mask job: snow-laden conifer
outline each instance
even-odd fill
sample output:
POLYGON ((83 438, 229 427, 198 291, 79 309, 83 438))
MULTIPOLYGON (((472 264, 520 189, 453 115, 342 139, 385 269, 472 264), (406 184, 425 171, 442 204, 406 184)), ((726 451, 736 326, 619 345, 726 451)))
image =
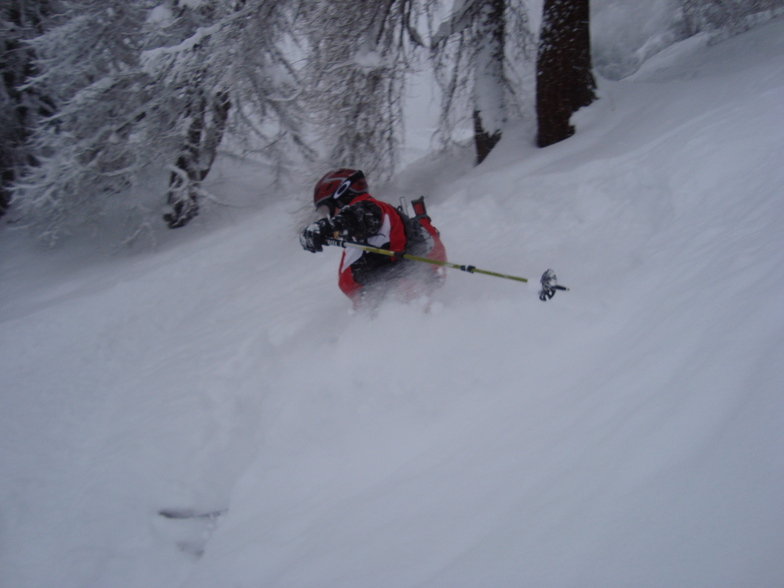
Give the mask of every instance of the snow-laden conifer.
POLYGON ((26 2, 22 0, 11 0, 0 3, 0 98, 0 217, 10 205, 12 186, 32 159, 27 140, 37 120, 51 113, 51 100, 44 94, 25 87, 27 80, 35 74, 34 53, 28 43, 29 40, 41 34, 59 11, 59 2, 55 0, 40 0, 36 2, 26 2))
POLYGON ((676 28, 681 37, 687 37, 706 31, 731 35, 743 32, 761 23, 776 17, 784 13, 784 1, 780 0, 678 0, 676 4, 678 11, 676 19, 676 28))
POLYGON ((505 122, 514 114, 518 116, 524 112, 524 105, 530 92, 530 66, 533 53, 533 36, 530 30, 526 3, 515 0, 457 0, 447 17, 440 22, 431 39, 431 46, 436 78, 442 93, 442 103, 437 138, 441 146, 446 146, 454 139, 457 129, 470 119, 473 125, 477 160, 480 164, 500 139, 505 122))
POLYGON ((389 177, 398 164, 398 151, 403 131, 403 103, 406 78, 414 64, 414 50, 424 45, 416 29, 420 8, 418 0, 368 0, 359 8, 355 0, 331 0, 310 5, 304 12, 307 24, 306 36, 311 54, 307 70, 309 90, 308 98, 324 144, 326 164, 330 166, 351 166, 360 168, 375 178, 389 177))
MULTIPOLYGON (((64 21, 32 42, 38 57, 39 75, 29 82, 29 87, 44 89, 56 98, 56 112, 42 122, 34 134, 32 147, 39 162, 17 186, 21 212, 31 221, 41 224, 44 236, 51 240, 102 213, 107 204, 133 192, 128 190, 155 172, 169 171, 170 226, 180 226, 195 214, 201 195, 200 184, 208 172, 227 128, 264 152, 270 163, 281 162, 295 145, 302 144, 296 106, 298 84, 294 70, 281 48, 293 26, 289 2, 268 0, 178 2, 154 0, 67 0, 64 21)), ((124 204, 132 208, 142 206, 132 199, 124 204)))

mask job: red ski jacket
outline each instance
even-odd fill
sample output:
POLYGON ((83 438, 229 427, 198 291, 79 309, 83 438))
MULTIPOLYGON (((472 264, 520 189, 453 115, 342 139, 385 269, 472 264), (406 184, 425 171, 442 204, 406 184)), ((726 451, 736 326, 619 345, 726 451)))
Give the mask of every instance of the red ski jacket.
MULTIPOLYGON (((395 251, 403 251, 410 254, 441 261, 447 261, 446 252, 437 229, 431 223, 422 198, 412 202, 416 217, 404 219, 394 206, 363 193, 354 198, 350 203, 342 208, 332 221, 333 227, 341 238, 395 251)), ((402 300, 413 300, 443 284, 445 276, 445 267, 408 260, 404 260, 348 247, 343 253, 339 270, 339 288, 359 306, 362 297, 373 292, 381 296, 391 286, 402 300)))
MULTIPOLYGON (((375 247, 401 251, 405 249, 406 241, 405 228, 402 220, 395 208, 386 202, 380 201, 365 193, 357 196, 336 215, 335 223, 339 228, 341 224, 348 225, 342 232, 341 237, 359 241, 375 247), (372 206, 363 205, 358 203, 369 203, 381 210, 381 219, 374 215, 371 221, 366 214, 351 214, 358 209, 373 210, 372 206), (351 220, 341 223, 341 219, 351 218, 351 220), (373 233, 367 234, 369 228, 373 233)), ((350 298, 355 299, 363 287, 370 285, 375 281, 387 270, 401 261, 393 258, 352 248, 344 250, 339 269, 339 287, 350 298)))

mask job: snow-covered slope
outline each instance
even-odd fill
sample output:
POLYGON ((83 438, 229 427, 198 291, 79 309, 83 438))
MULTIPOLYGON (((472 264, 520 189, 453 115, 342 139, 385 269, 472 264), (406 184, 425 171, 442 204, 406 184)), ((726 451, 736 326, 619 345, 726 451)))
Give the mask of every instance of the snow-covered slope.
POLYGON ((200 237, 197 226, 171 238, 156 252, 97 259, 71 250, 37 252, 17 231, 0 233, 0 341, 4 368, 0 396, 0 585, 11 587, 122 587, 683 586, 781 586, 784 582, 784 304, 784 166, 784 22, 778 21, 710 48, 698 38, 675 46, 645 64, 632 80, 601 83, 601 100, 578 114, 576 137, 541 151, 531 146, 531 129, 511 130, 483 166, 419 164, 401 176, 400 188, 432 187, 428 205, 453 261, 533 278, 530 285, 455 272, 429 311, 389 302, 375 318, 353 314, 334 283, 339 250, 313 256, 300 250, 295 233, 304 220, 291 202, 270 204, 262 212, 200 237), (550 266, 571 290, 541 304, 534 282, 550 266), (227 512, 193 520, 168 520, 156 513, 166 507, 227 512))

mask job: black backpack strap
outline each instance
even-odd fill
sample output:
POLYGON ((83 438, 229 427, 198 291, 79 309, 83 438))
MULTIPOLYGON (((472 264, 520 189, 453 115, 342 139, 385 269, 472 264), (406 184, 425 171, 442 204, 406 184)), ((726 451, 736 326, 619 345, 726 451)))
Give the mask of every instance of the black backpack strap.
POLYGON ((406 237, 406 243, 405 252, 414 255, 422 255, 426 253, 427 248, 428 234, 420 223, 418 219, 423 218, 419 214, 413 218, 408 216, 402 205, 396 208, 403 224, 406 237))

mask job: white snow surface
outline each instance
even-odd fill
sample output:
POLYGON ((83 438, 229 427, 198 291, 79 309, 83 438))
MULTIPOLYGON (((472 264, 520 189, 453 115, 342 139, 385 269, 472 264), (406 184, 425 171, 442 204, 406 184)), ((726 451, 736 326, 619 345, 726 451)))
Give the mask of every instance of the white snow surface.
POLYGON ((542 151, 534 147, 531 127, 512 128, 482 167, 425 159, 405 170, 388 200, 427 189, 430 212, 453 261, 531 278, 529 285, 455 271, 429 308, 390 302, 374 317, 353 313, 335 284, 339 250, 313 255, 300 249, 296 233, 307 220, 290 201, 274 200, 219 227, 204 221, 164 236, 155 250, 128 249, 110 256, 71 243, 44 252, 11 226, 0 232, 0 585, 7 588, 174 587, 781 587, 784 576, 784 21, 775 22, 714 46, 692 41, 672 46, 624 82, 600 81, 600 100, 575 115, 576 136, 542 151), (537 278, 550 266, 570 289, 544 304, 537 299, 537 278), (156 514, 162 507, 226 513, 192 520, 168 520, 156 514))

